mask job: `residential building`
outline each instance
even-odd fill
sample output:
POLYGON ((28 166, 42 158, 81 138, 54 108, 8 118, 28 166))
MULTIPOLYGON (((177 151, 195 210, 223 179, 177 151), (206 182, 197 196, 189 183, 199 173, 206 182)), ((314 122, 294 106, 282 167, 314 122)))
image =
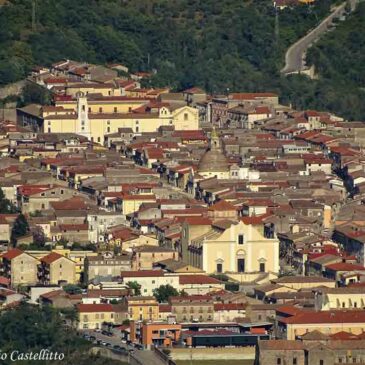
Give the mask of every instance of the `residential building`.
POLYGON ((136 321, 144 321, 142 320, 151 321, 157 321, 159 318, 159 306, 157 300, 152 296, 137 296, 133 297, 128 297, 126 300, 128 315, 128 319, 136 321))
POLYGON ((10 279, 12 287, 23 286, 28 286, 35 285, 38 281, 38 268, 39 260, 32 256, 16 248, 6 251, 2 256, 2 261, 1 268, 2 276, 10 279))
POLYGON ((84 279, 86 284, 95 278, 115 277, 120 275, 121 271, 127 271, 131 269, 131 257, 128 255, 115 255, 117 256, 109 255, 100 255, 96 256, 89 256, 85 258, 85 264, 84 262, 85 272, 84 279))
POLYGON ((45 285, 58 285, 62 283, 72 284, 76 284, 76 266, 75 262, 70 259, 55 252, 53 252, 45 256, 40 259, 40 264, 38 268, 38 277, 40 282, 45 285))
POLYGON ((110 323, 114 323, 115 310, 111 304, 100 304, 77 304, 78 320, 78 329, 82 330, 83 329, 100 329, 104 322, 110 323))

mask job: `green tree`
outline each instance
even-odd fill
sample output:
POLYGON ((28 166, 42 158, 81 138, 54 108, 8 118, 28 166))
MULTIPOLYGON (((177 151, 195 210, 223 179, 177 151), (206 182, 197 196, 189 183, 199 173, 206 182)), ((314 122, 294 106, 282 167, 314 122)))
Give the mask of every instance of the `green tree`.
POLYGON ((43 105, 47 105, 51 104, 51 100, 52 100, 50 91, 46 88, 37 84, 29 82, 23 87, 22 92, 22 102, 24 105, 34 103, 43 105))
POLYGON ((158 302, 162 303, 163 302, 167 302, 169 297, 174 296, 178 296, 179 294, 179 292, 172 286, 168 284, 166 285, 161 285, 160 287, 153 290, 153 294, 156 298, 158 302))
POLYGON ((8 311, 3 311, 0 317, 0 347, 3 353, 10 353, 15 350, 21 352, 38 352, 42 349, 47 349, 53 352, 63 353, 65 357, 63 361, 11 361, 10 357, 5 360, 1 360, 1 365, 20 365, 43 364, 56 365, 61 363, 83 365, 127 365, 125 363, 90 354, 91 343, 86 341, 77 335, 76 331, 70 327, 64 326, 62 321, 69 315, 74 318, 72 314, 65 314, 61 315, 58 311, 48 306, 40 308, 36 306, 32 306, 24 303, 12 310, 8 311))
POLYGON ((25 235, 25 234, 29 232, 29 226, 28 222, 26 218, 23 214, 19 214, 13 225, 11 236, 11 241, 13 246, 15 247, 17 243, 18 238, 25 235))
POLYGON ((17 212, 17 210, 15 206, 7 199, 6 199, 3 191, 0 187, 0 214, 12 214, 17 212))
POLYGON ((141 286, 138 282, 134 281, 130 281, 126 283, 127 288, 133 290, 135 296, 141 295, 141 286))
POLYGON ((63 289, 66 293, 71 294, 80 294, 82 293, 82 289, 77 285, 72 284, 68 284, 64 286, 63 285, 63 289))

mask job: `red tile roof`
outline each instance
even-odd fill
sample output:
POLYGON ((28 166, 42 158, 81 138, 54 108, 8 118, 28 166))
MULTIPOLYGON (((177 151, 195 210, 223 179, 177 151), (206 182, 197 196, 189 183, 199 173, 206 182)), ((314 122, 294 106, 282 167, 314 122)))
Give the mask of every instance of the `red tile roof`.
POLYGON ((72 198, 65 200, 57 202, 52 202, 50 203, 54 210, 83 210, 87 208, 85 203, 85 199, 81 197, 72 197, 72 198))
POLYGON ((183 220, 190 225, 210 225, 212 224, 212 220, 208 218, 204 217, 187 217, 183 220))
POLYGON ((11 285, 10 284, 10 279, 6 278, 7 277, 0 276, 0 285, 7 286, 11 285))
POLYGON ((135 277, 159 277, 164 276, 164 271, 162 270, 140 270, 138 271, 122 271, 120 275, 122 278, 135 277))
POLYGON ((256 216, 252 216, 242 217, 241 220, 244 224, 249 225, 261 225, 263 222, 265 218, 267 218, 272 215, 271 213, 267 213, 262 215, 256 216))
POLYGON ((218 284, 222 283, 218 280, 212 277, 205 275, 180 275, 179 277, 179 281, 180 285, 184 285, 197 284, 201 285, 206 284, 218 284))
POLYGON ((224 200, 219 200, 219 201, 210 206, 208 210, 213 211, 236 211, 236 207, 234 206, 230 203, 224 200))
POLYGON ((330 335, 330 336, 332 340, 357 340, 358 338, 357 336, 351 333, 343 331, 337 333, 330 335))
POLYGON ((168 304, 159 304, 159 312, 162 313, 170 313, 172 310, 172 306, 168 304))
POLYGON ((54 262, 63 257, 65 257, 55 252, 51 252, 51 253, 47 255, 42 258, 41 257, 41 262, 45 263, 45 264, 49 265, 54 262))
POLYGON ((15 248, 4 253, 2 256, 3 259, 11 260, 19 256, 24 253, 22 250, 15 248))
POLYGON ((106 312, 114 312, 113 306, 110 304, 78 304, 77 307, 78 312, 83 313, 87 313, 106 312))
POLYGON ((327 323, 344 323, 342 324, 351 323, 365 323, 365 310, 349 310, 345 311, 337 310, 330 311, 322 311, 318 312, 314 311, 303 311, 291 317, 280 319, 280 321, 289 324, 321 324, 325 325, 327 323))
POLYGON ((243 310, 246 308, 246 304, 244 303, 215 303, 214 306, 214 310, 217 311, 222 311, 239 310, 243 310))
POLYGON ((365 267, 361 265, 354 264, 348 263, 341 262, 337 263, 331 264, 325 266, 326 268, 327 269, 335 271, 357 271, 355 270, 361 271, 365 271, 365 267))

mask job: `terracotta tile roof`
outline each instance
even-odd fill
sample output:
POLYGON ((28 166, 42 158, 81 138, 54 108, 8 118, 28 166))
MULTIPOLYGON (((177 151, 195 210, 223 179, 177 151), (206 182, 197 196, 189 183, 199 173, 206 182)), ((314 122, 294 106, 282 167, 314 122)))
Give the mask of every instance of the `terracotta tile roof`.
POLYGON ((3 259, 11 260, 19 256, 24 253, 22 250, 15 248, 4 253, 2 256, 3 259))
POLYGON ((168 304, 159 304, 159 312, 162 313, 170 313, 172 310, 172 306, 168 304))
POLYGON ((61 224, 59 225, 59 229, 62 231, 68 231, 66 232, 73 231, 87 231, 88 229, 88 225, 87 223, 85 224, 61 224))
POLYGON ((208 218, 204 217, 186 217, 184 220, 184 222, 188 223, 190 225, 210 225, 212 224, 212 220, 208 218))
POLYGON ((244 303, 215 303, 214 306, 214 310, 217 311, 222 311, 239 310, 243 310, 245 309, 247 305, 244 303))
POLYGON ((54 210, 83 210, 87 208, 84 198, 80 197, 72 197, 72 198, 65 200, 56 202, 52 202, 50 203, 54 210))
POLYGON ((10 285, 10 279, 6 278, 7 277, 0 276, 0 285, 6 286, 10 285))
POLYGON ((234 206, 230 203, 224 200, 219 200, 219 201, 215 203, 208 208, 208 210, 213 211, 235 211, 237 210, 235 206, 234 206))
POLYGON ((205 275, 180 275, 179 277, 179 281, 180 285, 199 284, 199 285, 208 284, 220 284, 222 283, 218 280, 212 277, 205 275))
POLYGON ((334 271, 357 271, 355 270, 361 271, 365 271, 365 267, 361 265, 353 264, 349 263, 339 262, 340 263, 328 264, 330 265, 325 265, 326 269, 328 269, 334 271))
POLYGON ((78 312, 83 313, 87 313, 106 312, 114 312, 113 306, 110 304, 78 304, 77 307, 78 312))
POLYGON ((261 225, 265 219, 266 218, 270 217, 273 214, 269 213, 267 213, 262 215, 256 216, 252 216, 242 217, 241 220, 244 224, 249 225, 261 225))
POLYGON ((365 323, 365 310, 350 310, 346 311, 335 310, 331 311, 323 311, 319 312, 313 311, 303 311, 291 317, 281 319, 281 321, 287 324, 321 324, 325 325, 327 323, 365 323))
POLYGON ((49 265, 61 258, 65 256, 63 256, 55 252, 51 252, 51 253, 47 255, 42 258, 41 257, 41 262, 45 263, 45 264, 49 265))
POLYGON ((340 341, 347 340, 357 340, 358 338, 359 337, 351 333, 343 331, 330 335, 330 338, 333 340, 342 340, 340 341))
POLYGON ((164 275, 164 271, 162 270, 140 270, 138 271, 122 271, 120 275, 122 278, 137 277, 163 277, 164 275))

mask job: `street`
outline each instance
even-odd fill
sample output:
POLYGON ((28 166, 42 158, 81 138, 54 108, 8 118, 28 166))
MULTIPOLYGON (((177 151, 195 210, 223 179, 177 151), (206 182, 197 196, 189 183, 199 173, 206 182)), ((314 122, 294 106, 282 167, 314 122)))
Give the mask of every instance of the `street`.
POLYGON ((131 350, 133 351, 127 356, 120 355, 124 357, 126 361, 130 362, 129 356, 132 357, 142 364, 145 365, 163 365, 164 363, 153 351, 149 350, 142 350, 136 349, 133 345, 129 345, 122 343, 121 338, 115 335, 111 336, 104 335, 100 332, 96 332, 93 330, 81 330, 82 335, 87 335, 95 337, 96 341, 100 341, 111 344, 107 347, 101 344, 96 346, 98 346, 106 348, 113 349, 113 346, 117 345, 127 350, 127 351, 131 350))
MULTIPOLYGON (((336 7, 334 11, 326 18, 315 28, 306 35, 300 39, 289 48, 286 53, 285 58, 285 67, 280 71, 284 74, 296 73, 302 71, 304 66, 305 60, 304 60, 307 49, 327 31, 333 20, 333 19, 342 15, 346 5, 346 1, 340 5, 336 7)), ((353 10, 354 6, 351 7, 353 10)))

